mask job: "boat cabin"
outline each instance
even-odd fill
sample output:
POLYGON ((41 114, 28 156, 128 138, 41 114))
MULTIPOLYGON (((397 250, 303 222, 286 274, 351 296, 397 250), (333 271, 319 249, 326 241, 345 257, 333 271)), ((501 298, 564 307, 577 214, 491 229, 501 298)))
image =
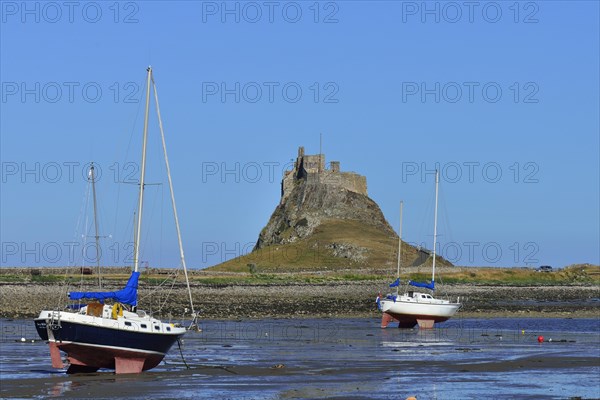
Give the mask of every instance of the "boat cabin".
POLYGON ((413 296, 413 297, 421 300, 432 299, 434 298, 429 294, 418 293, 414 293, 413 296))
POLYGON ((433 299, 433 297, 431 295, 417 292, 411 291, 408 292, 408 297, 414 298, 417 299, 433 299))
POLYGON ((424 302, 431 302, 435 300, 432 295, 425 293, 416 292, 412 291, 408 291, 407 296, 409 301, 424 302))

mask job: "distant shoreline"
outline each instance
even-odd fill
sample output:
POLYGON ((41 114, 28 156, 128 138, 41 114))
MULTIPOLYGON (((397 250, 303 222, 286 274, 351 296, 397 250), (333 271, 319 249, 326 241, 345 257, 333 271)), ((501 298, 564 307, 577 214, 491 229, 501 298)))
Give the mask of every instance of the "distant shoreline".
MULTIPOLYGON (((321 284, 302 284, 234 285, 194 284, 192 290, 195 308, 200 314, 200 319, 246 319, 267 318, 378 317, 375 300, 379 290, 385 295, 387 283, 383 282, 342 282, 321 284)), ((573 318, 600 318, 600 286, 594 285, 558 286, 487 286, 456 284, 444 286, 437 294, 455 299, 460 296, 463 307, 456 318, 529 317, 573 318)), ((65 292, 76 289, 57 284, 21 283, 0 283, 0 318, 29 318, 37 316, 41 310, 61 308, 69 303, 65 292)), ((186 288, 180 285, 155 291, 158 285, 142 284, 139 291, 139 307, 163 317, 170 316, 174 319, 185 318, 185 307, 189 308, 186 288)), ((112 290, 120 286, 107 284, 105 290, 112 290)))

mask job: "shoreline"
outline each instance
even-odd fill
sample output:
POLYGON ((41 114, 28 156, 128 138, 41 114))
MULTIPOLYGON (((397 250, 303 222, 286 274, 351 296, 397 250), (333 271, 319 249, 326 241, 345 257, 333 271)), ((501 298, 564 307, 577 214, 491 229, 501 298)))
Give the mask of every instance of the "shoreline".
MULTIPOLYGON (((193 285, 192 294, 196 310, 202 319, 320 318, 380 317, 380 313, 376 308, 375 300, 379 290, 385 295, 387 283, 371 282, 340 282, 321 284, 223 285, 193 285)), ((460 298, 463 306, 455 318, 541 317, 554 318, 600 318, 600 286, 485 286, 461 284, 457 285, 446 285, 437 295, 441 297, 460 298)), ((80 289, 63 285, 30 283, 24 284, 1 283, 0 288, 0 317, 15 319, 37 317, 41 310, 61 308, 70 303, 66 295, 67 291, 80 289)), ((187 290, 180 286, 164 288, 148 284, 141 284, 139 291, 140 308, 160 316, 176 319, 189 317, 185 310, 189 307, 187 290)), ((119 289, 121 285, 106 285, 105 290, 119 289)))

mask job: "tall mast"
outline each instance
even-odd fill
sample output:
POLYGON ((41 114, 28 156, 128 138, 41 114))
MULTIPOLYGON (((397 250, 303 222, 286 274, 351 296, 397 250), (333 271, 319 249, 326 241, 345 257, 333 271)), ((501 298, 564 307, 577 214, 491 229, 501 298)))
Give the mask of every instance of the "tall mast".
POLYGON ((433 246, 433 252, 432 275, 432 283, 434 282, 435 276, 436 255, 437 235, 437 226, 438 204, 438 196, 439 176, 439 172, 440 171, 436 170, 435 181, 435 200, 434 223, 433 246))
POLYGON ((150 84, 152 68, 148 67, 147 71, 146 94, 145 113, 143 137, 142 154, 140 179, 139 188, 139 195, 137 213, 138 213, 137 218, 136 232, 134 244, 134 272, 138 272, 139 268, 139 250, 141 231, 141 226, 143 210, 143 196, 145 180, 146 156, 147 137, 149 112, 150 94, 150 84))
POLYGON ((400 204, 400 214, 399 235, 398 250, 397 271, 397 278, 401 277, 400 276, 401 253, 402 233, 402 226, 403 206, 403 201, 401 201, 400 204))
POLYGON ((184 271, 193 319, 196 317, 193 303, 191 290, 189 282, 183 247, 182 239, 176 206, 169 162, 167 153, 166 144, 163 127, 160 111, 156 86, 153 77, 151 77, 159 125, 160 130, 165 161, 170 191, 171 199, 175 222, 179 245, 180 257, 184 271))
POLYGON ((94 218, 95 232, 96 256, 97 265, 98 283, 99 287, 102 287, 101 275, 100 264, 100 256, 99 235, 99 231, 97 213, 97 206, 95 184, 95 179, 94 166, 93 162, 91 162, 89 174, 92 183, 93 203, 94 218))

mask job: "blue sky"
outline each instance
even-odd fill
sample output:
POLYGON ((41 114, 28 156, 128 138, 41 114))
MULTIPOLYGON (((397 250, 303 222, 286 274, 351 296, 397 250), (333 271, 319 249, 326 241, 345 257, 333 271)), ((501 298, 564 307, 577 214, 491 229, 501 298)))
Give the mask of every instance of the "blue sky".
MULTIPOLYGON (((104 263, 126 265, 137 186, 118 182, 135 181, 140 154, 145 68, 152 64, 159 93, 188 264, 201 269, 249 250, 280 199, 280 176, 301 145, 309 155, 318 153, 320 132, 327 161, 340 160, 342 169, 367 175, 369 194, 381 207, 388 221, 397 229, 399 200, 405 200, 403 238, 414 243, 431 244, 433 183, 432 169, 441 168, 440 252, 458 265, 529 266, 600 262, 599 165, 599 4, 591 1, 571 2, 448 2, 226 2, 164 1, 46 3, 1 1, 0 37, 1 222, 2 266, 93 264, 93 252, 81 261, 82 240, 90 242, 90 206, 86 196, 85 164, 93 160, 102 172, 98 185, 104 263)), ((148 181, 166 184, 148 186, 142 258, 152 266, 178 266, 178 256, 155 115, 151 115, 148 181)))

